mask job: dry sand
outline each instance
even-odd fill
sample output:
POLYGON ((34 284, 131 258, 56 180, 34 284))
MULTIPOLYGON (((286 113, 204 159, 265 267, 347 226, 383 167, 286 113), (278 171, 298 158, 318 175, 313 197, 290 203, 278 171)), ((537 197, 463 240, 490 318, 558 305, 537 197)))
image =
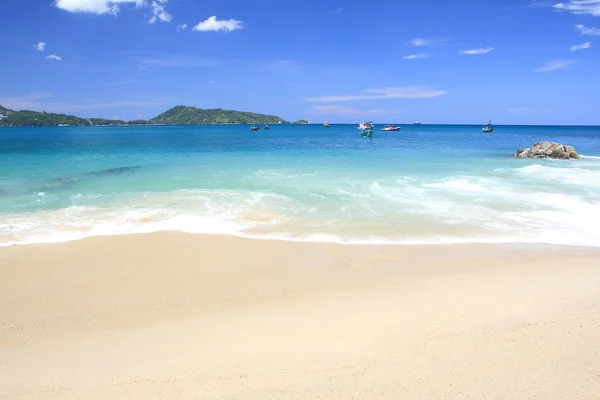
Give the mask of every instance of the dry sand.
POLYGON ((280 242, 172 233, 97 238, 68 243, 0 248, 0 399, 116 399, 120 400, 215 399, 590 399, 600 399, 600 250, 536 245, 369 246, 280 242))

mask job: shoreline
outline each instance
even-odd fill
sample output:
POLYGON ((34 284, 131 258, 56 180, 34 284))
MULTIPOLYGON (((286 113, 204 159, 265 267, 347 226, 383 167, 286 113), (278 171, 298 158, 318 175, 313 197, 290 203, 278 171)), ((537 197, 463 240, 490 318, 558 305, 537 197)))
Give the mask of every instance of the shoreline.
POLYGON ((345 399, 359 396, 382 399, 461 398, 494 399, 594 399, 600 389, 597 339, 600 334, 600 249, 549 245, 437 245, 427 246, 363 245, 270 241, 223 236, 162 232, 147 234, 88 238, 73 242, 7 247, 0 250, 0 397, 15 399, 103 399, 232 398, 345 399))
POLYGON ((335 235, 326 233, 309 234, 304 237, 296 237, 273 234, 245 234, 210 232, 197 232, 173 229, 158 229, 135 232, 123 232, 100 234, 50 241, 44 241, 20 243, 11 242, 5 243, 0 243, 0 250, 16 247, 63 244, 88 240, 96 238, 113 238, 145 235, 178 234, 200 236, 211 236, 256 241, 315 244, 327 244, 345 246, 392 246, 405 247, 472 246, 546 246, 591 249, 600 249, 600 241, 596 244, 571 243, 561 242, 516 240, 511 238, 487 238, 478 241, 472 238, 444 237, 438 241, 429 241, 416 239, 398 240, 389 239, 382 237, 365 236, 372 239, 370 241, 359 239, 345 239, 335 235))

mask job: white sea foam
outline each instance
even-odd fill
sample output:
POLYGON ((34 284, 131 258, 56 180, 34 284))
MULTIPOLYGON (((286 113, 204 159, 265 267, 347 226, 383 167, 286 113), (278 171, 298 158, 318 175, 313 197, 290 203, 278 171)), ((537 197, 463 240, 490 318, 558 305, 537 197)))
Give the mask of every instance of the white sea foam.
MULTIPOLYGON (((562 167, 551 165, 534 164, 512 169, 498 169, 486 176, 463 174, 440 176, 407 176, 387 179, 321 182, 308 181, 312 186, 303 187, 298 181, 306 178, 303 174, 285 175, 285 184, 279 185, 299 198, 268 191, 251 191, 218 189, 182 190, 167 192, 122 193, 115 195, 80 194, 71 196, 72 204, 80 204, 52 211, 4 214, 0 220, 0 246, 20 244, 67 241, 98 235, 113 235, 174 230, 192 233, 223 234, 267 239, 355 244, 522 243, 544 243, 589 246, 600 246, 600 169, 575 166, 562 167)), ((271 172, 261 172, 273 179, 282 179, 271 172)))

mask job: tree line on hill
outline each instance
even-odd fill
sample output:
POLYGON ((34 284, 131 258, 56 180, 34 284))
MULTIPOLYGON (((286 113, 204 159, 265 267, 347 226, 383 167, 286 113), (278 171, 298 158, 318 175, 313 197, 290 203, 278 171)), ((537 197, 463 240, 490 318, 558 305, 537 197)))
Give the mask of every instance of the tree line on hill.
POLYGON ((257 113, 218 109, 203 109, 187 106, 176 106, 149 120, 137 120, 129 121, 98 118, 82 118, 71 115, 32 111, 28 110, 16 111, 0 106, 0 126, 34 126, 38 127, 45 126, 99 126, 122 125, 197 125, 220 124, 285 124, 290 123, 276 116, 257 113))

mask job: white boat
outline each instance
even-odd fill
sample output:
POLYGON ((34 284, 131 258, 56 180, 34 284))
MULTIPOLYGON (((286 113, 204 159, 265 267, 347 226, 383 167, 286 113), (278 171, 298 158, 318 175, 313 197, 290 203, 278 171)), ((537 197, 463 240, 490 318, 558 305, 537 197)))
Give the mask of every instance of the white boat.
POLYGON ((389 125, 390 124, 386 125, 380 130, 385 131, 400 131, 401 127, 399 126, 394 126, 393 124, 389 125))
POLYGON ((363 130, 368 129, 372 130, 374 127, 374 126, 373 122, 360 122, 358 128, 356 129, 363 130))
POLYGON ((421 125, 421 122, 417 120, 417 121, 414 122, 414 125, 421 125))

